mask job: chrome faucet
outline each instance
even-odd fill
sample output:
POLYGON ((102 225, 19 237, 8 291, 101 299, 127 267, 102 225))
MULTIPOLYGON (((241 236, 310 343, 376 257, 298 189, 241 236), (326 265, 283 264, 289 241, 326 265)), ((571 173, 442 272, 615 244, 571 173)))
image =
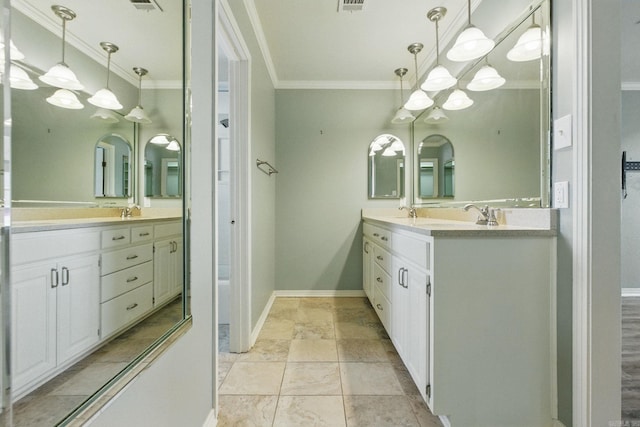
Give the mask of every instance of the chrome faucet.
POLYGON ((468 211, 472 208, 479 212, 476 222, 477 225, 484 225, 495 226, 499 225, 495 216, 495 210, 490 208, 486 204, 482 209, 473 204, 467 204, 463 207, 465 211, 468 211))
POLYGON ((401 206, 397 209, 402 210, 407 210, 410 218, 417 218, 417 213, 415 208, 413 207, 401 206))

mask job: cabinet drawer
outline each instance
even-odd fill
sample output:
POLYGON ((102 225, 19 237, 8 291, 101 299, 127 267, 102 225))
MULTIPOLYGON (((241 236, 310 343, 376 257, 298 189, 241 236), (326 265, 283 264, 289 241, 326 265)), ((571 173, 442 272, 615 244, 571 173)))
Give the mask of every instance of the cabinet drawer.
POLYGON ((102 230, 102 248, 111 248, 126 245, 130 243, 130 231, 128 227, 123 228, 102 230))
POLYGON ((154 238, 159 239, 165 237, 178 235, 182 235, 182 221, 177 221, 163 224, 158 224, 154 226, 154 238))
POLYGON ((392 248, 396 253, 419 266, 425 269, 430 269, 429 260, 429 252, 430 246, 429 242, 404 235, 403 234, 395 233, 393 237, 393 241, 392 248))
POLYGON ((374 246, 374 255, 375 263, 381 267, 387 272, 391 272, 391 264, 392 258, 389 252, 382 248, 378 246, 374 246))
POLYGON ((153 289, 152 282, 144 285, 101 304, 101 338, 103 339, 150 311, 153 304, 153 289))
POLYGON ((101 282, 101 301, 102 303, 149 282, 153 280, 153 263, 149 260, 148 262, 113 273, 102 277, 101 282))
POLYGON ((375 289, 375 301, 374 308, 376 312, 387 332, 389 332, 391 311, 391 305, 388 299, 384 295, 381 291, 380 288, 374 285, 375 289))
POLYGON ((152 241, 154 237, 154 231, 152 225, 146 225, 148 226, 132 227, 131 230, 131 243, 140 243, 150 241, 152 241))
POLYGON ((379 289, 378 292, 382 292, 389 299, 391 295, 391 288, 393 283, 390 275, 377 264, 374 264, 374 273, 373 282, 375 286, 379 289))
POLYGON ((385 229, 366 223, 363 226, 364 234, 371 238, 375 242, 383 246, 389 247, 391 244, 392 236, 391 232, 385 229))
POLYGON ((100 249, 100 235, 98 230, 94 229, 74 229, 72 230, 50 231, 14 234, 11 239, 11 260, 13 265, 17 265, 47 259, 54 258, 76 254, 86 254, 100 249))
POLYGON ((125 248, 102 254, 101 275, 105 275, 136 265, 152 260, 153 255, 153 244, 147 244, 125 248))

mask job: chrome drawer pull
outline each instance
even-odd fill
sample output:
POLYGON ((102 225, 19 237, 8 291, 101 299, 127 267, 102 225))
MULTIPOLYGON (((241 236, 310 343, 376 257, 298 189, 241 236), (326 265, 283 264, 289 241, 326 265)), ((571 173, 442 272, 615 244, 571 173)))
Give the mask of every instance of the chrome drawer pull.
POLYGON ((380 278, 382 277, 377 277, 376 280, 377 282, 381 283, 384 281, 380 278))
POLYGON ((69 284, 69 269, 66 267, 62 267, 62 286, 65 286, 69 284))
POLYGON ((135 304, 132 304, 126 307, 126 310, 129 311, 136 308, 138 305, 138 303, 133 303, 135 304))
POLYGON ((379 237, 380 236, 379 233, 374 233, 373 236, 375 237, 379 237))
POLYGON ((58 272, 56 268, 51 268, 50 274, 51 276, 51 286, 52 288, 56 288, 58 286, 59 282, 59 276, 58 272))
POLYGON ((388 238, 386 236, 383 236, 382 235, 381 240, 385 241, 388 241, 388 238))
POLYGON ((112 241, 116 241, 125 239, 125 237, 126 236, 122 235, 117 237, 112 237, 112 241))
POLYGON ((126 260, 132 260, 138 258, 138 255, 130 255, 126 257, 126 260))
POLYGON ((139 233, 139 237, 143 237, 151 235, 150 234, 149 232, 145 232, 143 233, 139 233))
POLYGON ((128 283, 134 282, 134 281, 138 280, 138 277, 136 276, 129 278, 125 281, 128 283))
POLYGON ((378 303, 376 306, 379 310, 383 311, 383 307, 381 306, 382 305, 378 303))

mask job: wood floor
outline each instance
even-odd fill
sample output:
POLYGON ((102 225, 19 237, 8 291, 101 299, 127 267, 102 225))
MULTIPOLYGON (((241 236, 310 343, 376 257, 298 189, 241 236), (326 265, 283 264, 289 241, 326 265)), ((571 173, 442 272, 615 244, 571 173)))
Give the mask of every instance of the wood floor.
POLYGON ((636 421, 640 426, 640 297, 624 297, 622 300, 622 385, 621 389, 622 393, 622 420, 627 422, 636 421))

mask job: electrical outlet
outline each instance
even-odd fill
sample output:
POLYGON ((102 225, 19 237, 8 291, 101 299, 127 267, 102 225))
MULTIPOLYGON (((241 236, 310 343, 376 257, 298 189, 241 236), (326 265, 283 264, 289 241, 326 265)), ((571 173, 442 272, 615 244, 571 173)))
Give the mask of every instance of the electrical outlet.
POLYGON ((569 208, 569 184, 567 180, 562 182, 556 182, 553 187, 554 191, 554 208, 569 208))

